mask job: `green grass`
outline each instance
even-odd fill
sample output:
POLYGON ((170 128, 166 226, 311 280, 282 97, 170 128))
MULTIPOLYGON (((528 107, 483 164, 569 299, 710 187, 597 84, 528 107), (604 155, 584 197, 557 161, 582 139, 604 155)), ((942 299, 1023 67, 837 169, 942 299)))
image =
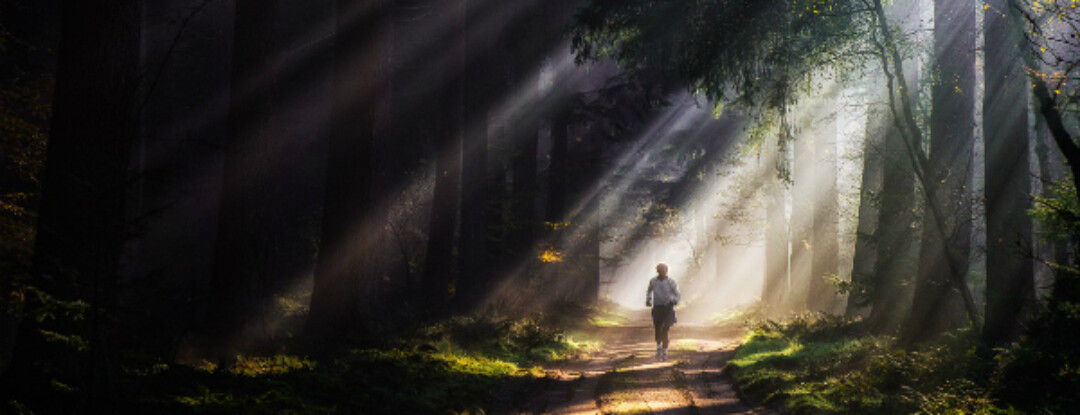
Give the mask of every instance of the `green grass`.
POLYGON ((967 339, 960 335, 915 350, 903 350, 895 346, 893 338, 867 335, 859 331, 856 322, 833 318, 817 318, 803 316, 782 324, 766 323, 749 334, 730 362, 727 371, 742 394, 751 401, 795 414, 852 414, 873 413, 896 414, 920 413, 935 414, 982 414, 1009 413, 993 399, 984 362, 974 354, 967 339))
MULTIPOLYGON (((289 354, 265 356, 238 356, 231 364, 220 366, 205 361, 196 367, 161 363, 129 368, 119 373, 111 393, 97 403, 103 413, 211 414, 448 413, 481 413, 506 386, 527 383, 544 373, 536 365, 573 356, 594 346, 586 342, 576 341, 561 331, 541 325, 531 318, 503 319, 479 318, 459 318, 432 325, 413 335, 397 339, 391 347, 346 350, 320 361, 289 354)), ((50 413, 48 402, 0 402, 0 414, 20 407, 40 413, 50 413)))
POLYGON ((153 388, 125 409, 130 410, 147 410, 156 413, 324 413, 353 412, 384 413, 422 413, 467 411, 482 407, 489 399, 494 386, 504 379, 529 375, 528 371, 512 363, 478 356, 440 352, 426 353, 413 351, 364 349, 351 352, 346 356, 326 362, 313 362, 293 356, 276 356, 268 358, 243 358, 240 363, 228 368, 204 368, 196 369, 176 366, 159 373, 142 376, 132 380, 153 388))

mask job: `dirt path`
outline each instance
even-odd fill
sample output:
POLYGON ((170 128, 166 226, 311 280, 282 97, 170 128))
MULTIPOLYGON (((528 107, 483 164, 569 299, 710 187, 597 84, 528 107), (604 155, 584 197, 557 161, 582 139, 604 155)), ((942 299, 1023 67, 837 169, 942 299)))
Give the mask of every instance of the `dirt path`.
POLYGON ((605 344, 602 350, 582 359, 554 364, 547 368, 546 377, 515 388, 495 412, 518 414, 758 414, 764 412, 752 409, 740 401, 729 383, 721 374, 722 368, 737 344, 739 333, 729 331, 725 333, 711 327, 676 326, 672 331, 668 360, 662 363, 656 359, 651 327, 641 325, 633 327, 601 328, 595 333, 605 344))

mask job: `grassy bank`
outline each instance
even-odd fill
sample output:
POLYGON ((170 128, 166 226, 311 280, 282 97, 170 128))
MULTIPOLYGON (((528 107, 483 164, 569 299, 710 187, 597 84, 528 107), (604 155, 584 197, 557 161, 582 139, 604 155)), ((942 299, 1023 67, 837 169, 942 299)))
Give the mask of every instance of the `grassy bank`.
POLYGON ((795 318, 785 323, 767 322, 750 333, 729 364, 727 371, 744 397, 753 402, 796 414, 907 414, 911 413, 948 414, 1066 413, 1077 395, 1066 390, 1080 384, 1071 382, 1067 372, 1072 371, 1068 363, 1054 364, 1044 355, 1033 356, 1026 340, 1007 349, 979 353, 974 336, 970 332, 956 331, 933 343, 907 349, 899 348, 892 337, 868 335, 861 331, 858 322, 836 318, 807 316, 795 318), (1025 386, 1033 377, 1045 380, 1038 386, 1025 386))
MULTIPOLYGON (((544 375, 537 365, 574 356, 594 348, 594 344, 575 340, 560 330, 540 324, 536 319, 455 318, 429 326, 377 349, 352 349, 318 360, 287 354, 257 357, 239 357, 229 364, 220 366, 205 361, 196 367, 163 363, 124 369, 106 395, 91 405, 111 413, 203 413, 226 414, 325 413, 479 413, 493 401, 501 385, 544 375)), ((24 401, 10 401, 0 407, 4 413, 50 413, 49 400, 38 397, 24 401)), ((62 395, 73 391, 55 390, 57 401, 64 401, 62 395)))

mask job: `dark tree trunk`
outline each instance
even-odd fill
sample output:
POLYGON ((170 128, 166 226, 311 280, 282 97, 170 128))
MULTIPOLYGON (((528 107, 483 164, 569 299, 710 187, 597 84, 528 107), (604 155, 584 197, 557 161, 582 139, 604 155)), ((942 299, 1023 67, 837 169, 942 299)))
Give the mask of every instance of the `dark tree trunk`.
POLYGON ((465 42, 466 0, 453 0, 448 9, 450 24, 448 32, 455 35, 448 39, 446 58, 441 64, 444 77, 440 94, 440 108, 438 134, 435 138, 435 177, 434 194, 424 269, 424 288, 428 307, 440 307, 450 299, 454 259, 454 241, 461 195, 462 139, 464 132, 463 110, 464 106, 463 85, 465 66, 465 42))
POLYGON ((987 226, 987 292, 983 338, 987 346, 999 346, 1019 337, 1024 308, 1033 290, 1033 263, 1029 254, 1031 247, 1031 219, 1025 212, 1030 206, 1029 195, 1030 191, 1026 80, 1022 57, 1024 38, 1016 11, 1007 0, 990 0, 986 5, 996 13, 986 13, 985 29, 986 39, 985 55, 986 81, 984 112, 986 179, 985 191, 987 226))
POLYGON ((857 231, 851 276, 852 290, 848 295, 845 315, 852 316, 864 314, 870 302, 869 296, 875 275, 874 267, 877 260, 878 244, 874 237, 879 226, 880 204, 880 196, 883 190, 882 183, 884 142, 880 125, 886 118, 884 113, 868 108, 867 115, 866 133, 863 152, 863 163, 857 231))
POLYGON ((568 146, 569 115, 567 109, 559 109, 551 120, 551 139, 552 143, 550 157, 548 196, 547 201, 547 218, 549 222, 557 223, 565 221, 567 192, 568 146))
POLYGON ((365 255, 371 247, 374 231, 368 217, 372 208, 373 164, 380 56, 378 48, 372 46, 385 5, 384 0, 337 0, 337 7, 334 70, 334 86, 327 166, 327 180, 320 243, 309 316, 304 331, 308 342, 317 342, 332 334, 345 336, 370 329, 358 315, 359 307, 370 304, 366 294, 369 282, 365 280, 365 255))
POLYGON ((459 309, 468 312, 480 306, 489 293, 492 282, 492 255, 489 246, 490 219, 493 208, 492 193, 492 181, 488 166, 491 103, 500 93, 492 76, 495 60, 495 43, 492 36, 486 33, 480 33, 480 25, 505 6, 490 2, 480 2, 472 0, 466 2, 465 57, 472 57, 466 62, 464 79, 466 132, 462 157, 461 240, 460 250, 461 262, 456 301, 459 309))
POLYGON ((537 190, 537 161, 538 141, 539 137, 536 120, 530 116, 526 116, 519 129, 515 127, 516 135, 513 139, 511 161, 513 179, 511 191, 512 209, 512 229, 510 233, 510 255, 519 258, 530 255, 533 247, 537 222, 535 202, 537 190))
POLYGON ((38 401, 57 395, 48 382, 58 381, 74 385, 90 406, 107 386, 108 337, 112 324, 104 314, 113 308, 123 244, 128 238, 125 210, 130 155, 137 133, 138 100, 137 96, 141 25, 141 2, 132 0, 112 0, 103 2, 63 1, 61 9, 61 30, 51 128, 46 154, 33 263, 34 279, 31 283, 63 301, 83 300, 89 304, 84 321, 21 322, 11 362, 4 375, 5 392, 29 400, 25 402, 31 410, 38 405, 75 412, 88 410, 86 406, 65 406, 74 402, 38 401), (80 360, 64 362, 61 356, 68 352, 41 338, 41 329, 61 331, 81 336, 88 341, 90 349, 80 360))
POLYGON ((279 236, 285 220, 278 210, 284 195, 277 191, 283 179, 276 172, 280 171, 277 158, 283 146, 271 125, 274 110, 276 66, 275 29, 276 7, 271 1, 241 0, 236 3, 228 128, 229 135, 225 144, 225 160, 215 253, 214 271, 204 325, 208 351, 213 358, 226 358, 245 351, 261 333, 253 329, 260 315, 259 305, 269 298, 282 278, 282 264, 278 262, 286 253, 279 251, 284 241, 279 236))
MULTIPOLYGON (((1080 149, 1065 126, 1060 112, 1044 81, 1034 76, 1032 80, 1035 86, 1034 94, 1039 112, 1045 121, 1050 134, 1067 163, 1071 174, 1072 185, 1076 188, 1080 188, 1080 149)), ((1050 298, 1052 304, 1080 301, 1080 278, 1070 271, 1064 271, 1056 275, 1050 298)), ((1074 245, 1080 243, 1080 241, 1071 241, 1074 245)), ((1076 194, 1078 199, 1080 201, 1080 194, 1076 194)))
POLYGON ((910 298, 910 291, 907 287, 911 276, 915 270, 912 225, 915 220, 914 209, 915 205, 914 178, 909 162, 904 155, 906 151, 903 139, 891 120, 890 116, 885 116, 887 120, 878 131, 872 133, 884 135, 885 149, 882 160, 883 174, 877 230, 874 237, 877 243, 877 260, 875 264, 869 295, 871 311, 866 321, 868 329, 878 333, 893 333, 898 329, 910 298))
MULTIPOLYGON (((600 197, 591 191, 598 186, 604 171, 601 156, 601 139, 593 134, 590 128, 571 128, 573 137, 583 137, 585 140, 572 140, 573 146, 567 148, 569 154, 573 154, 572 161, 574 167, 568 169, 565 173, 575 178, 574 184, 564 183, 569 186, 571 199, 575 201, 572 207, 563 207, 563 220, 571 222, 568 229, 571 233, 564 242, 574 263, 572 272, 565 276, 574 280, 559 282, 574 289, 572 299, 584 305, 592 305, 597 302, 599 295, 599 285, 600 219, 600 197)), ((559 115, 556 120, 567 115, 559 115)))
MULTIPOLYGON (((1058 185, 1062 179, 1066 179, 1066 172, 1067 166, 1063 165, 1064 160, 1057 156, 1061 154, 1056 149, 1053 139, 1044 117, 1038 115, 1035 119, 1035 127, 1036 137, 1035 152, 1039 169, 1039 175, 1042 185, 1039 193, 1043 197, 1053 197, 1053 193, 1049 191, 1050 187, 1058 185)), ((1067 265, 1070 260, 1071 250, 1066 242, 1058 240, 1046 242, 1042 247, 1042 251, 1045 257, 1043 259, 1058 265, 1067 265)), ((1052 282, 1047 286, 1052 286, 1052 282)))
POLYGON ((970 247, 971 221, 970 186, 973 168, 972 157, 974 142, 975 6, 972 1, 936 1, 934 38, 935 72, 938 81, 932 85, 932 110, 930 122, 930 151, 927 172, 936 192, 933 199, 940 206, 936 211, 948 214, 940 220, 945 226, 944 232, 937 231, 933 210, 928 210, 924 222, 912 309, 902 331, 902 341, 909 344, 920 342, 963 324, 965 320, 962 300, 950 281, 950 273, 957 272, 955 278, 966 279, 970 247), (951 270, 946 250, 951 250, 955 258, 961 259, 958 269, 951 270))

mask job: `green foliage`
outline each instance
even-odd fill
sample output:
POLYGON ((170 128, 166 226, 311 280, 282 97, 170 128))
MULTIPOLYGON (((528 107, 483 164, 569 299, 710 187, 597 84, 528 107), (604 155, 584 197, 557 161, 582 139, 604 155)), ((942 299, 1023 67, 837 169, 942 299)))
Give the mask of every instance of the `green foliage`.
POLYGON ((630 321, 629 314, 631 310, 609 299, 605 298, 599 301, 590 314, 589 321, 590 325, 597 327, 617 327, 622 326, 630 321))
POLYGON ((277 355, 269 357, 253 357, 237 356, 237 360, 229 370, 230 374, 252 377, 264 375, 271 375, 284 374, 296 370, 311 369, 315 366, 314 362, 294 356, 286 355, 277 355))
POLYGON ((720 313, 713 315, 710 319, 713 325, 718 326, 755 325, 765 318, 766 306, 761 300, 747 305, 730 309, 720 313))
POLYGON ((972 414, 1006 413, 992 393, 996 390, 987 380, 994 367, 975 354, 974 337, 971 332, 957 332, 939 342, 918 349, 906 350, 896 347, 893 338, 863 335, 857 322, 833 317, 800 316, 783 323, 766 322, 749 334, 744 345, 738 349, 727 369, 744 395, 791 413, 887 413, 972 414))
POLYGON ((1038 195, 1034 197, 1034 206, 1029 212, 1034 220, 1040 225, 1041 236, 1047 240, 1069 242, 1080 240, 1080 207, 1077 200, 1075 186, 1071 180, 1066 179, 1045 184, 1044 195, 1038 195))
POLYGON ((1002 351, 996 358, 1002 369, 997 375, 1001 395, 1011 403, 1030 412, 1065 413, 1080 406, 1080 354, 1076 353, 1076 347, 1080 342, 1080 302, 1054 302, 1034 321, 1028 334, 1023 340, 1002 351))
POLYGON ((825 67, 856 68, 866 57, 866 44, 876 29, 870 11, 863 2, 831 0, 712 0, 692 1, 670 0, 594 0, 578 11, 572 33, 573 47, 579 61, 611 57, 626 69, 650 68, 661 71, 665 78, 687 86, 691 91, 703 93, 714 101, 778 108, 791 101, 799 87, 813 84, 811 74, 825 67))
POLYGON ((502 378, 528 374, 513 364, 491 359, 447 353, 428 353, 415 351, 363 349, 319 364, 297 356, 241 357, 234 366, 226 368, 196 368, 172 366, 162 371, 131 374, 127 381, 140 384, 138 393, 114 404, 123 410, 143 410, 155 413, 370 413, 429 413, 467 410, 481 406, 489 397, 491 387, 502 378))
POLYGON ((535 363, 568 358, 589 347, 589 343, 577 342, 561 331, 541 324, 539 317, 529 317, 517 319, 503 319, 486 317, 456 317, 421 330, 417 339, 410 341, 415 345, 427 345, 445 353, 462 353, 487 356, 521 365, 530 365, 535 363))

